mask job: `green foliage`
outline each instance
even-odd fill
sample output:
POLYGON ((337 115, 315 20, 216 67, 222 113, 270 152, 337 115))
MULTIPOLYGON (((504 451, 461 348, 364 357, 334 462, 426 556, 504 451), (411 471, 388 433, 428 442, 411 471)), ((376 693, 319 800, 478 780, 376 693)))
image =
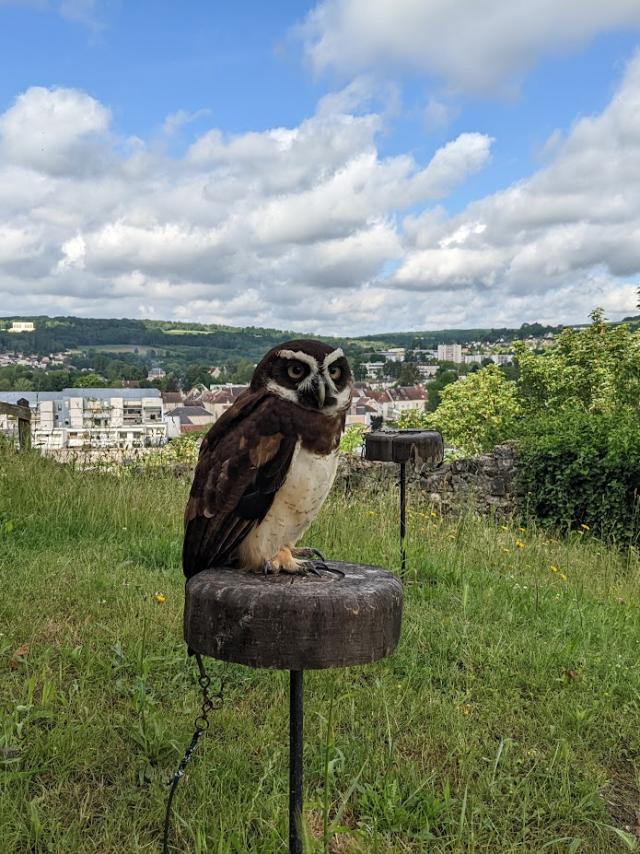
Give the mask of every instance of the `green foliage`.
POLYGON ((347 454, 352 454, 363 445, 363 438, 366 431, 365 425, 357 424, 353 424, 346 429, 341 438, 340 445, 340 451, 347 454))
POLYGON ((555 347, 545 355, 537 356, 518 344, 516 350, 520 371, 518 386, 524 415, 535 415, 543 411, 555 413, 567 407, 571 411, 579 409, 594 413, 610 413, 628 408, 640 412, 640 335, 632 333, 627 325, 612 325, 605 323, 600 309, 592 313, 592 324, 581 331, 566 329, 559 336, 555 347))
POLYGON ((402 429, 431 429, 431 416, 426 410, 422 411, 415 409, 409 409, 401 412, 399 416, 393 423, 394 427, 402 429))
POLYGON ((449 385, 442 392, 442 400, 436 411, 429 416, 428 423, 444 435, 448 443, 467 454, 475 454, 488 449, 513 436, 521 409, 515 384, 507 379, 497 366, 491 365, 483 369, 467 375, 465 379, 449 385))
POLYGON ((439 369, 434 379, 428 385, 428 397, 426 409, 431 412, 435 411, 440 404, 442 396, 442 391, 449 385, 457 381, 459 377, 458 371, 452 367, 447 367, 443 365, 439 369))
POLYGON ((421 376, 416 364, 411 362, 403 362, 401 366, 396 383, 397 386, 412 386, 420 382, 421 376))
POLYGON ((108 387, 110 384, 105 377, 101 376, 94 372, 83 373, 77 374, 74 381, 75 387, 82 388, 99 388, 108 387))
POLYGON ((530 422, 520 441, 521 464, 519 477, 526 508, 538 519, 559 528, 583 530, 582 524, 604 540, 629 543, 638 540, 640 525, 638 517, 640 492, 640 431, 637 418, 631 413, 592 414, 577 408, 551 416, 542 416, 530 422))

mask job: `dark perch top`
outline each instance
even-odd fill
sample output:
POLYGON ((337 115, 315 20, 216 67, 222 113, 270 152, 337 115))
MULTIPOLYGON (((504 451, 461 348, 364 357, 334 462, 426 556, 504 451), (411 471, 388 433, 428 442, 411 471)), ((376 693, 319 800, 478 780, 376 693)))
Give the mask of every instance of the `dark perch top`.
POLYGON ((367 460, 388 462, 405 463, 410 462, 417 466, 428 465, 432 467, 438 466, 442 462, 444 454, 444 447, 442 435, 438 432, 419 429, 386 429, 371 432, 365 435, 365 456, 367 460))
POLYGON ((194 576, 187 582, 185 594, 184 635, 189 648, 204 655, 251 666, 294 670, 326 668, 369 663, 389 655, 396 647, 400 634, 403 594, 401 582, 388 571, 375 567, 329 561, 326 565, 343 571, 344 577, 321 571, 321 576, 261 575, 228 568, 206 570, 194 576))

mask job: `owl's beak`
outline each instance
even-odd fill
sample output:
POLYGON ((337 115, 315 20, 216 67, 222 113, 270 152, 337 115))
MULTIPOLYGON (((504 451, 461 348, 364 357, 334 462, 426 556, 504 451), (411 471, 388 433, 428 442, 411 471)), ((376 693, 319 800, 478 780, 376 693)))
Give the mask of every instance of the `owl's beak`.
POLYGON ((315 388, 315 394, 318 406, 318 410, 319 409, 323 408, 325 400, 326 394, 326 385, 324 379, 319 376, 317 385, 315 388))

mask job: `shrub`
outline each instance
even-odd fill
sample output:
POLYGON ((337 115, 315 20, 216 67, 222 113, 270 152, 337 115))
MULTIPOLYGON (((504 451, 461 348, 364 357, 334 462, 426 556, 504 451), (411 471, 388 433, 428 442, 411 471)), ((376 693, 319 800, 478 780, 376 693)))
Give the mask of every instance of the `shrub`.
POLYGON ((520 467, 519 480, 527 510, 542 522, 557 527, 591 532, 609 541, 629 543, 638 539, 638 499, 640 495, 640 425, 634 411, 600 414, 589 413, 576 408, 551 417, 545 415, 529 422, 520 440, 520 467))
POLYGON ((428 418, 429 425, 442 433, 448 443, 467 454, 475 454, 488 450, 505 440, 513 437, 520 408, 515 383, 508 380, 498 366, 492 365, 467 376, 462 380, 447 386, 442 392, 440 405, 428 418))

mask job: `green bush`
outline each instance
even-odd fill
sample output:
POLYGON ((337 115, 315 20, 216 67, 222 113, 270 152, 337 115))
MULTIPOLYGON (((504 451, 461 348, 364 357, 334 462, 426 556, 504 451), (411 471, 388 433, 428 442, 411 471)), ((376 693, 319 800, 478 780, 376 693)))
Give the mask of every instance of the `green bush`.
POLYGON ((637 542, 640 525, 638 521, 640 488, 640 422, 633 411, 597 415, 578 409, 566 410, 552 418, 548 415, 529 422, 520 440, 521 461, 519 479, 524 503, 528 512, 544 523, 557 527, 592 533, 608 541, 619 542, 637 542))

